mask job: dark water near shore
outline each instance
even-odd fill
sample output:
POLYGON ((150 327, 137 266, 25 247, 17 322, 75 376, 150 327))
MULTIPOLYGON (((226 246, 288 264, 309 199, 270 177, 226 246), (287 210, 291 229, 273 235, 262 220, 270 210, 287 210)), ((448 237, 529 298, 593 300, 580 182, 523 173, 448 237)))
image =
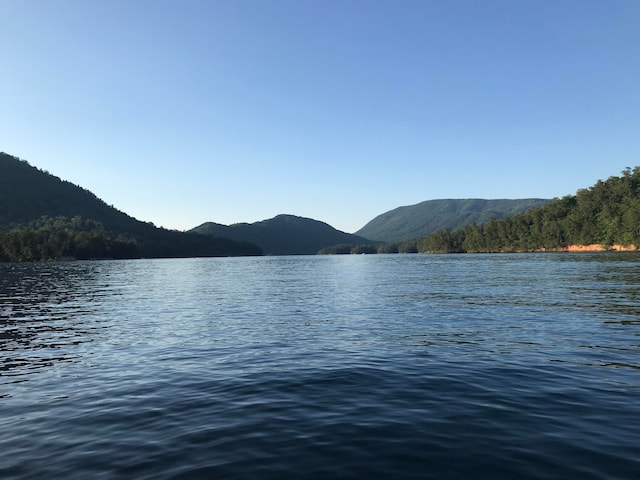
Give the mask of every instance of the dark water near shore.
POLYGON ((639 254, 563 254, 427 256, 419 255, 237 258, 0 265, 0 478, 154 479, 205 478, 565 478, 640 479, 640 258, 639 254))

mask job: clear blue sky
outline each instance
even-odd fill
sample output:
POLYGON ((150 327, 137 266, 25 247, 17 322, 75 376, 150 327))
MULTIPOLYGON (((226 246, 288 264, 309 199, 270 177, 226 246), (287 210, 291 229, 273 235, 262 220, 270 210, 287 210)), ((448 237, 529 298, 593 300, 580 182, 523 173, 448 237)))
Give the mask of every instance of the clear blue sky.
POLYGON ((439 198, 558 198, 640 164, 640 0, 198 0, 0 0, 0 149, 94 192, 108 203, 140 219, 170 228, 187 229, 209 220, 221 223, 251 222, 287 213, 318 219, 351 233, 379 214, 396 207, 439 198))

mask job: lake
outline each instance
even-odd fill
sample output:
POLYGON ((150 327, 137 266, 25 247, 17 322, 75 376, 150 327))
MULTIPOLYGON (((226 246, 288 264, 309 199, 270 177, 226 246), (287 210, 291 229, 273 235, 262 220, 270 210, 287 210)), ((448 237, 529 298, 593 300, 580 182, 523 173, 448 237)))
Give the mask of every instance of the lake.
POLYGON ((368 255, 183 259, 20 264, 0 264, 0 479, 385 478, 640 479, 640 254, 630 253, 542 253, 485 255, 368 255))

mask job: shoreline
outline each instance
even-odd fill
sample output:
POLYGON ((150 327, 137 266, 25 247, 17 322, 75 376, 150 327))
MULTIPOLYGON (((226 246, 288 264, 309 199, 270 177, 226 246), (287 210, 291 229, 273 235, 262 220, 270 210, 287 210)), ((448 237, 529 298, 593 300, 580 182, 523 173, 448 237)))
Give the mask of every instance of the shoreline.
POLYGON ((579 245, 575 244, 564 247, 552 249, 542 249, 539 251, 546 252, 605 252, 609 251, 624 252, 637 251, 638 247, 635 245, 623 245, 619 244, 607 245, 599 244, 579 245))

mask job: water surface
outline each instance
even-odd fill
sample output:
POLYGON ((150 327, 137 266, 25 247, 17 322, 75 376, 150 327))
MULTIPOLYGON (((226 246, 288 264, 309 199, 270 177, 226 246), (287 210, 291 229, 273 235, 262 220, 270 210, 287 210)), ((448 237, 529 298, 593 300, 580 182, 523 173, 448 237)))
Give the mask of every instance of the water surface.
POLYGON ((636 254, 586 254, 321 256, 115 261, 0 265, 0 478, 126 478, 149 479, 206 478, 640 478, 640 256, 636 254))

